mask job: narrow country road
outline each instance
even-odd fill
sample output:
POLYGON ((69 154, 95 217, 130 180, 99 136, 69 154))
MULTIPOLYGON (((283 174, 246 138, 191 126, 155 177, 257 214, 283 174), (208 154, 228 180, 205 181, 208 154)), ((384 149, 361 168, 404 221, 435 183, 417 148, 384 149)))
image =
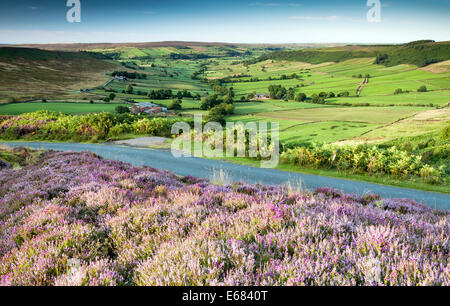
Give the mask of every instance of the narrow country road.
POLYGON ((145 165, 155 168, 167 170, 182 176, 189 175, 204 178, 210 178, 222 169, 232 181, 243 181, 251 183, 260 183, 266 185, 283 185, 291 181, 291 185, 297 185, 300 181, 303 188, 312 190, 319 187, 330 187, 341 190, 347 193, 365 194, 372 193, 378 194, 384 198, 410 198, 427 205, 434 209, 450 210, 450 195, 381 185, 364 182, 297 173, 239 165, 227 162, 197 158, 174 158, 169 150, 158 150, 144 149, 106 144, 49 143, 32 142, 28 143, 3 143, 3 145, 14 146, 24 146, 36 149, 48 149, 62 151, 90 151, 108 159, 124 161, 137 166, 145 165))

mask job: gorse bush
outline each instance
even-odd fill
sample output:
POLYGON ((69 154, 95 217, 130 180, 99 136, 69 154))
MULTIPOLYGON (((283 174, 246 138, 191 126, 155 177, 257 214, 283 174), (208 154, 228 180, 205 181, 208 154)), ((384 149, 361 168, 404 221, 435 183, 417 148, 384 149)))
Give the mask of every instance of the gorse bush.
POLYGON ((339 170, 355 173, 382 174, 392 175, 396 177, 403 177, 416 176, 424 178, 428 183, 440 183, 442 182, 445 171, 443 166, 437 168, 427 164, 422 161, 422 156, 401 150, 394 146, 385 149, 374 146, 363 145, 353 146, 337 147, 333 145, 325 145, 314 144, 300 147, 287 149, 281 156, 282 162, 304 167, 323 168, 331 168, 333 158, 336 152, 336 157, 334 161, 333 166, 339 170))
POLYGON ((63 114, 45 111, 37 112, 16 116, 0 118, 0 138, 10 140, 22 139, 31 140, 59 140, 82 141, 99 141, 125 134, 130 133, 138 135, 147 135, 169 137, 171 134, 171 126, 181 119, 154 118, 150 118, 138 115, 102 113, 94 114, 89 114, 80 116, 63 114))

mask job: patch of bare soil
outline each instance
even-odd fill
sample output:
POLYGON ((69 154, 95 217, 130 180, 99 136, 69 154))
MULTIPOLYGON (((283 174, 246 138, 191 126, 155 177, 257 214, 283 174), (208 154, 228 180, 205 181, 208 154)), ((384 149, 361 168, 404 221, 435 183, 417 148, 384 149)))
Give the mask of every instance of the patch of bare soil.
POLYGON ((169 144, 169 140, 168 138, 160 137, 140 137, 142 138, 138 138, 126 140, 115 141, 114 144, 120 145, 124 145, 136 147, 167 147, 169 144))

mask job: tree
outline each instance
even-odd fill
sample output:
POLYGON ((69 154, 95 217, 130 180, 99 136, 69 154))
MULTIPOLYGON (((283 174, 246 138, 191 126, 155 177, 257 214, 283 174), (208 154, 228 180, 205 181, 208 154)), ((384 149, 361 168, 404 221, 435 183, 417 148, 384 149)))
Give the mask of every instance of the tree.
POLYGON ((168 108, 171 110, 181 110, 182 108, 182 100, 180 99, 174 99, 170 104, 168 108))
POLYGON ((335 93, 333 92, 329 92, 327 97, 330 98, 334 98, 335 97, 335 93))
POLYGON ((377 54, 375 62, 375 64, 381 64, 385 62, 388 58, 389 56, 386 54, 377 54))
POLYGON ((215 107, 211 108, 207 117, 207 121, 211 121, 218 122, 223 125, 224 123, 225 125, 225 116, 234 114, 234 106, 230 104, 222 103, 221 104, 215 106, 215 107))
POLYGON ((295 98, 295 92, 293 88, 289 88, 287 94, 287 100, 294 100, 295 98))
POLYGON ((322 97, 316 94, 315 93, 312 97, 312 103, 319 104, 325 104, 325 100, 324 97, 322 97))
POLYGON ((427 87, 424 85, 422 86, 418 89, 418 92, 427 92, 427 87))
POLYGON ((115 99, 116 95, 117 94, 111 93, 109 96, 109 98, 111 101, 115 99))
POLYGON ((403 92, 404 91, 400 88, 399 88, 394 91, 394 95, 402 94, 403 92))
POLYGON ((126 91, 128 94, 132 94, 134 90, 133 86, 129 84, 128 86, 127 84, 126 91))
MULTIPOLYGON (((161 89, 159 90, 152 90, 146 95, 151 99, 168 99, 173 98, 173 95, 172 90, 168 89, 161 89)), ((179 92, 178 98, 182 98, 182 93, 179 92)))
POLYGON ((115 108, 115 112, 120 114, 129 113, 130 113, 130 109, 128 107, 121 105, 120 105, 115 108))
POLYGON ((282 99, 287 93, 287 92, 286 88, 285 88, 280 85, 271 85, 268 87, 270 98, 275 99, 282 99))
POLYGON ((340 92, 338 95, 338 97, 349 97, 350 93, 347 91, 343 91, 344 92, 340 92))
POLYGON ((227 95, 222 98, 224 99, 222 99, 225 104, 233 104, 233 97, 229 95, 227 95))
POLYGON ((219 104, 223 102, 223 100, 219 99, 219 98, 217 94, 215 94, 208 96, 204 97, 201 101, 201 109, 204 110, 208 110, 219 104))
POLYGON ((103 101, 107 103, 111 102, 110 101, 109 97, 105 97, 104 99, 103 97, 103 101))
POLYGON ((183 90, 182 94, 184 98, 191 98, 193 97, 191 91, 190 93, 187 89, 183 89, 183 90))
POLYGON ((295 101, 300 102, 304 102, 307 98, 306 94, 302 93, 298 93, 296 97, 295 96, 295 101))

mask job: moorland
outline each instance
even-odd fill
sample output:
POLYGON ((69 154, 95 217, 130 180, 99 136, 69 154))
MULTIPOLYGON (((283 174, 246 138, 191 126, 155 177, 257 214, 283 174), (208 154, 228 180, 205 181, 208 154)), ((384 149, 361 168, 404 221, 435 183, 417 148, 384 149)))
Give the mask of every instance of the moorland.
POLYGON ((253 286, 323 286, 342 285, 367 286, 446 286, 450 284, 448 258, 449 213, 435 210, 407 199, 382 199, 376 195, 352 195, 328 188, 320 188, 314 191, 291 192, 284 188, 235 183, 224 185, 214 185, 205 180, 178 176, 168 172, 146 167, 136 167, 122 162, 106 160, 90 153, 35 151, 23 148, 0 148, 0 158, 8 160, 9 165, 0 165, 0 285, 19 286, 153 286, 208 286, 212 285, 253 286))

